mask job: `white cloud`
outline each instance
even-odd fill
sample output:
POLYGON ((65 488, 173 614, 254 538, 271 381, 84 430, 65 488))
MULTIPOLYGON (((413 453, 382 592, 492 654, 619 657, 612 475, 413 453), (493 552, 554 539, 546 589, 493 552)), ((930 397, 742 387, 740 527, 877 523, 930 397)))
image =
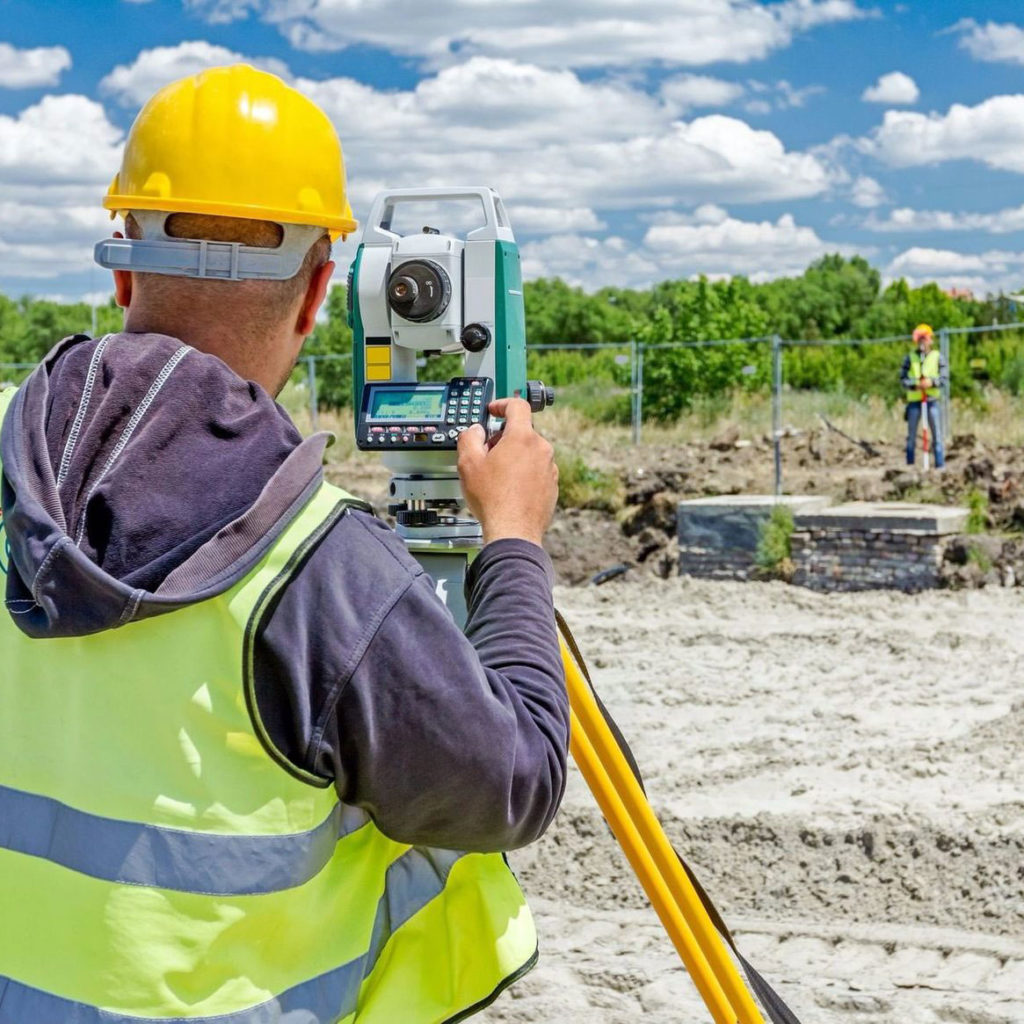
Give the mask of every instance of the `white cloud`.
POLYGON ((785 0, 767 5, 756 0, 564 0, 556 5, 546 0, 448 0, 441 18, 436 7, 415 0, 231 0, 188 0, 188 6, 213 20, 224 21, 253 12, 277 26, 298 49, 332 51, 362 42, 442 66, 475 54, 518 58, 549 66, 588 67, 650 63, 698 66, 719 62, 743 63, 760 59, 789 44, 795 35, 821 25, 849 21, 867 16, 854 0, 785 0))
POLYGON ((809 263, 827 252, 842 251, 850 248, 822 241, 812 228, 798 225, 791 214, 785 214, 776 221, 751 222, 733 218, 717 207, 698 210, 692 223, 654 224, 646 233, 642 244, 648 253, 657 254, 659 263, 673 276, 689 276, 693 274, 744 274, 758 281, 801 273, 809 263))
POLYGON ((264 0, 184 0, 186 9, 198 13, 212 24, 225 24, 245 18, 252 12, 257 12, 265 6, 264 0))
POLYGON ((0 115, 0 243, 0 276, 23 279, 51 279, 90 268, 93 242, 108 232, 107 213, 100 206, 101 197, 120 160, 121 131, 109 122, 101 106, 82 95, 50 95, 13 117, 0 115))
POLYGON ((903 277, 914 287, 934 280, 943 288, 967 288, 978 294, 1019 290, 1024 279, 1024 252, 1002 251, 995 250, 982 253, 962 253, 950 250, 921 247, 914 247, 904 251, 894 258, 885 271, 886 280, 903 277))
POLYGON ((62 72, 72 66, 71 56, 67 49, 61 46, 18 49, 8 43, 0 42, 0 88, 25 88, 56 85, 62 72))
POLYGON ((813 96, 822 94, 827 91, 824 86, 812 85, 801 88, 794 87, 787 80, 779 80, 776 85, 778 95, 775 103, 780 109, 795 108, 801 108, 805 106, 808 99, 813 96))
POLYGON ((121 131, 109 122, 101 105, 83 96, 75 95, 48 95, 15 117, 0 115, 0 184, 36 187, 55 182, 108 182, 120 160, 121 131))
POLYGON ((571 233, 551 236, 540 241, 526 243, 520 247, 524 279, 558 276, 568 283, 592 291, 605 285, 642 286, 669 276, 657 262, 624 238, 613 236, 598 239, 571 233))
POLYGON ((867 88, 862 94, 861 99, 868 102, 896 105, 912 105, 919 99, 920 91, 914 80, 903 72, 896 71, 881 75, 874 85, 867 88))
POLYGON ((714 280, 742 273, 757 282, 802 273, 810 262, 829 252, 851 252, 851 247, 823 241, 811 228, 798 225, 789 213, 775 221, 751 222, 737 219, 715 204, 704 204, 689 214, 669 213, 657 215, 639 245, 618 236, 598 239, 572 234, 557 235, 521 246, 525 278, 557 275, 588 290, 611 284, 639 287, 670 278, 690 278, 703 274, 714 280))
POLYGON ((57 245, 94 242, 109 233, 110 225, 109 212, 102 208, 97 194, 93 203, 61 205, 56 211, 51 206, 24 202, 0 201, 0 236, 5 242, 19 244, 43 243, 57 245))
POLYGON ((994 168, 1024 173, 1024 94, 994 96, 974 106, 954 104, 945 115, 933 112, 928 114, 905 111, 886 110, 882 123, 867 140, 861 140, 861 148, 892 166, 905 167, 937 164, 948 160, 965 159, 980 161, 994 168))
POLYGON ((744 93, 744 85, 712 77, 693 74, 684 74, 663 81, 659 92, 665 103, 680 113, 695 108, 726 106, 740 98, 744 93))
POLYGON ((966 212, 955 212, 936 210, 916 210, 905 207, 893 209, 885 219, 878 219, 872 215, 865 220, 863 227, 876 232, 891 233, 953 232, 962 231, 984 232, 992 234, 1005 234, 1024 230, 1024 205, 988 213, 966 212))
POLYGON ((1016 25, 990 22, 982 25, 972 19, 963 19, 954 26, 952 31, 961 33, 959 45, 966 50, 976 59, 987 62, 998 62, 1024 65, 1024 29, 1016 25))
POLYGON ((795 87, 785 79, 767 83, 756 80, 748 80, 747 85, 752 97, 744 103, 744 110, 754 115, 767 115, 773 111, 804 107, 810 97, 826 92, 825 86, 813 85, 800 88, 795 87))
POLYGON ((80 245, 74 244, 58 245, 35 242, 14 244, 6 242, 0 234, 0 277, 28 280, 55 280, 66 275, 88 271, 92 266, 92 245, 80 245))
MULTIPOLYGON (((556 71, 510 60, 476 57, 420 81, 411 97, 414 105, 426 117, 444 119, 450 129, 465 134, 486 131, 491 139, 502 137, 512 144, 525 127, 529 144, 570 138, 576 140, 619 138, 665 124, 672 113, 642 90, 624 83, 602 81, 582 82, 573 71, 556 71)), ((385 104, 393 101, 394 94, 379 94, 385 104)))
POLYGON ((922 247, 913 247, 899 254, 891 263, 889 269, 900 274, 909 273, 916 276, 929 275, 946 275, 964 273, 982 273, 989 267, 985 256, 974 254, 964 254, 953 251, 922 247))
POLYGON ((514 228, 517 234, 562 234, 572 232, 603 230, 606 226, 591 208, 583 207, 533 206, 525 204, 516 204, 514 228))
POLYGON ((132 64, 117 66, 101 80, 99 87, 103 94, 113 96, 122 105, 128 107, 140 106, 159 89, 168 83, 215 66, 241 62, 249 63, 288 79, 291 75, 286 64, 274 58, 252 58, 202 40, 184 42, 174 46, 158 47, 140 52, 132 64))
MULTIPOLYGON (((426 77, 410 90, 381 90, 345 77, 325 80, 290 79, 335 120, 345 152, 353 204, 364 211, 374 193, 385 186, 450 184, 455 167, 461 176, 495 184, 510 204, 525 207, 524 230, 567 232, 599 229, 598 210, 721 200, 733 203, 798 198, 822 193, 834 178, 814 154, 788 152, 774 133, 755 130, 739 119, 715 115, 684 121, 678 119, 680 104, 726 99, 732 84, 701 76, 672 78, 656 97, 626 80, 583 80, 572 71, 545 68, 505 59, 474 57, 426 77), (553 211, 542 217, 534 212, 536 206, 553 211)), ((100 85, 124 104, 138 105, 167 81, 210 65, 246 58, 223 48, 199 41, 145 51, 131 64, 115 68, 100 85)), ((272 69, 289 80, 289 69, 279 62, 272 69)))
POLYGON ((868 176, 861 175, 856 178, 850 189, 850 199, 853 204, 862 208, 871 208, 876 207, 886 202, 885 191, 878 181, 868 176))
POLYGON ((601 209, 661 206, 709 201, 746 202, 794 198, 821 194, 833 179, 816 155, 787 151, 774 133, 755 130, 741 120, 716 114, 685 121, 676 120, 673 109, 639 89, 620 82, 582 81, 573 72, 549 70, 506 60, 478 57, 424 79, 412 90, 383 92, 349 79, 296 82, 332 116, 342 137, 355 204, 362 207, 384 185, 450 184, 455 167, 464 176, 496 185, 511 205, 601 209))

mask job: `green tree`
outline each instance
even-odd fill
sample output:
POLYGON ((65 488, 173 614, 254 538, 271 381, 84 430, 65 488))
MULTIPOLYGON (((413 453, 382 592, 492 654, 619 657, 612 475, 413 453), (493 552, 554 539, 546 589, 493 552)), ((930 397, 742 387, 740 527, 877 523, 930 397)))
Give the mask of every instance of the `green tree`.
POLYGON ((663 420, 673 419, 690 407, 697 396, 717 396, 737 388, 752 388, 764 385, 768 371, 767 360, 768 346, 762 342, 697 348, 676 347, 680 343, 763 336, 768 328, 767 314, 754 299, 753 287, 743 277, 713 283, 702 277, 694 282, 664 282, 653 289, 654 312, 649 321, 638 330, 638 338, 646 345, 671 345, 645 353, 644 380, 644 413, 663 420), (745 373, 747 366, 754 366, 755 375, 745 373))
POLYGON ((787 339, 806 340, 853 336, 861 319, 877 300, 880 286, 880 274, 858 255, 848 259, 839 254, 829 254, 812 263, 801 277, 777 279, 758 288, 757 296, 768 316, 772 331, 787 339))
POLYGON ((969 308, 945 293, 934 282, 914 289, 902 278, 888 285, 879 300, 859 318, 856 325, 859 336, 868 338, 898 335, 910 335, 916 325, 923 322, 930 324, 933 328, 970 326, 972 322, 969 308))
POLYGON ((527 340, 531 344, 578 344, 629 341, 634 329, 633 302, 626 300, 626 291, 605 288, 591 296, 578 287, 574 288, 557 278, 549 279, 543 278, 524 284, 527 340))

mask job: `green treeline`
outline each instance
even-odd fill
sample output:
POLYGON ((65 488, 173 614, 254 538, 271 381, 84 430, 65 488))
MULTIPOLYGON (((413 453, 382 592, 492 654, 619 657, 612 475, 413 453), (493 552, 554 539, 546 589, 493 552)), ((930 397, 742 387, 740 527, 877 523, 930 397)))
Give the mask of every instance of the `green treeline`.
MULTIPOLYGON (((909 335, 918 323, 927 322, 935 328, 984 326, 1016 320, 1014 305, 1002 295, 981 300, 952 299, 934 283, 912 289, 901 279, 882 289, 879 272, 861 257, 846 258, 836 253, 817 260, 800 276, 755 285, 742 276, 720 281, 665 281, 645 290, 604 288, 590 294, 558 279, 531 280, 524 285, 528 341, 531 346, 560 345, 567 351, 531 350, 528 365, 530 375, 560 388, 563 398, 600 420, 629 422, 630 341, 649 346, 720 339, 778 336, 791 341, 875 338, 909 335), (585 350, 584 345, 619 343, 622 349, 585 350)), ((700 398, 714 398, 739 390, 767 392, 771 385, 770 347, 764 342, 695 349, 647 348, 643 356, 644 415, 670 421, 700 398)), ((876 394, 894 402, 902 400, 898 379, 904 344, 785 348, 784 379, 788 387, 845 393, 854 399, 876 394)), ((1024 392, 1024 347, 1018 332, 995 332, 953 340, 951 347, 952 393, 964 397, 979 393, 987 380, 1014 393, 1024 392)), ((345 293, 336 287, 329 298, 329 321, 319 326, 304 350, 308 355, 349 351, 351 335, 345 323, 345 293)), ((324 404, 347 403, 351 381, 347 363, 336 362, 317 366, 319 397, 324 404)), ((457 371, 445 363, 432 368, 438 378, 457 371)))
MULTIPOLYGON (((529 345, 565 345, 568 351, 531 350, 528 373, 562 389, 567 399, 601 420, 629 420, 630 341, 644 345, 644 415, 669 421, 701 398, 712 398, 740 390, 767 391, 771 378, 770 349, 764 342, 696 349, 653 348, 684 342, 777 335, 792 341, 873 338, 907 335, 921 321, 939 327, 987 326, 1017 319, 1013 304, 1002 295, 981 300, 950 298, 935 283, 912 289, 901 279, 882 289, 879 272, 862 258, 834 254, 815 261, 801 276, 754 284, 742 276, 725 280, 665 281, 647 289, 603 288, 590 294, 556 279, 540 279, 524 284, 529 345), (617 343, 623 348, 587 351, 583 345, 617 343)), ((784 377, 787 387, 842 392, 855 399, 869 394, 899 400, 898 371, 905 347, 899 345, 795 346, 784 349, 784 377)), ((13 301, 0 295, 0 362, 35 363, 64 334, 90 331, 90 307, 29 299, 13 301)), ((954 394, 970 397, 987 382, 1015 393, 1024 392, 1024 346, 1017 332, 991 332, 952 341, 951 377, 954 394)), ((307 342, 304 355, 349 354, 352 334, 346 324, 345 289, 339 286, 330 291, 325 318, 307 342)), ((318 396, 324 406, 348 404, 352 382, 347 359, 318 362, 318 396)), ((112 303, 97 310, 97 331, 118 330, 121 312, 112 303)), ((430 370, 440 377, 457 371, 457 358, 446 357, 430 370)), ((0 377, 17 377, 10 371, 0 371, 0 377)))

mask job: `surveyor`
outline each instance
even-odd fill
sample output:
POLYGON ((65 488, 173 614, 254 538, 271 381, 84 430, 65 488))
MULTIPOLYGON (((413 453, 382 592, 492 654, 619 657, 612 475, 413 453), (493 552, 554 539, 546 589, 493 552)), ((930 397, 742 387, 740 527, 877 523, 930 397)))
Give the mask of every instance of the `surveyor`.
POLYGON ((558 493, 551 446, 531 428, 529 405, 518 399, 495 404, 506 428, 495 443, 477 426, 460 438, 459 467, 468 504, 481 522, 485 543, 467 579, 468 624, 462 633, 403 544, 364 504, 323 480, 324 433, 303 439, 275 399, 313 325, 332 273, 330 240, 354 231, 339 141, 325 113, 275 76, 240 65, 212 69, 162 88, 139 113, 103 206, 125 218, 125 229, 97 248, 125 313, 124 332, 93 340, 79 335, 59 342, 18 391, 1 396, 6 603, 0 629, 0 1020, 22 1022, 335 1022, 423 1024, 469 1016, 534 963, 537 943, 528 908, 501 852, 531 842, 550 824, 564 788, 569 714, 553 618, 551 565, 540 544, 558 493))
POLYGON ((939 350, 933 347, 934 340, 932 328, 927 323, 920 323, 912 333, 913 350, 904 357, 900 377, 905 396, 905 417, 907 425, 906 460, 908 465, 914 465, 918 430, 920 423, 922 405, 927 403, 928 421, 931 434, 935 468, 941 468, 944 464, 944 449, 941 428, 941 398, 946 379, 945 362, 939 350))

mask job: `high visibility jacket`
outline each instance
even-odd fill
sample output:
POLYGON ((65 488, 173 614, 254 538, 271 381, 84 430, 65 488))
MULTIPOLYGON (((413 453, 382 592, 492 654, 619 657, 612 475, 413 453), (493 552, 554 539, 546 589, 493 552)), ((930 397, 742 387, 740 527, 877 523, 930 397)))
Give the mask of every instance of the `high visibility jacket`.
MULTIPOLYGON (((525 899, 503 857, 407 846, 382 834, 363 810, 341 803, 332 784, 292 766, 275 751, 258 717, 252 686, 253 637, 260 620, 312 545, 344 511, 347 494, 325 483, 248 575, 221 595, 184 608, 87 636, 33 640, 19 631, 8 613, 0 613, 0 1024, 146 1024, 171 1020, 223 1024, 417 1024, 462 1019, 535 962, 537 938, 525 899)), ((0 416, 10 398, 0 394, 0 416)))
MULTIPOLYGON (((927 377, 933 381, 938 380, 941 373, 940 352, 934 348, 925 355, 923 361, 919 351, 915 349, 910 355, 909 378, 919 381, 921 377, 927 377)), ((923 398, 923 394, 920 388, 906 390, 906 402, 920 402, 923 398)), ((929 399, 941 397, 941 387, 930 387, 926 392, 929 399)))

